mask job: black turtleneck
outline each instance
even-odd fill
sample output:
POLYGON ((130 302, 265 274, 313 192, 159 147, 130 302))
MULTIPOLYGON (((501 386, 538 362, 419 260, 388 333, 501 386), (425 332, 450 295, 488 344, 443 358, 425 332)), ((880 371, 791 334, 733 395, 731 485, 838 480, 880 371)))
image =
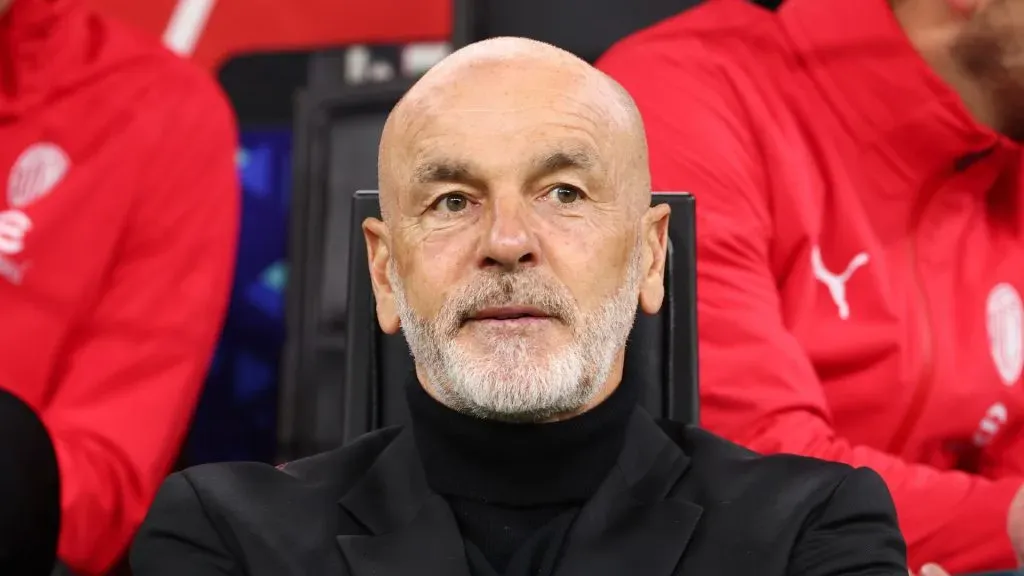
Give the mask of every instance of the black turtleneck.
POLYGON ((458 413, 435 401, 416 381, 408 386, 408 401, 416 442, 431 489, 446 498, 458 522, 472 564, 473 556, 483 556, 496 574, 537 573, 552 565, 561 541, 583 503, 592 497, 618 458, 638 395, 636 388, 624 382, 607 400, 588 412, 568 420, 544 424, 517 424, 485 420, 458 413))

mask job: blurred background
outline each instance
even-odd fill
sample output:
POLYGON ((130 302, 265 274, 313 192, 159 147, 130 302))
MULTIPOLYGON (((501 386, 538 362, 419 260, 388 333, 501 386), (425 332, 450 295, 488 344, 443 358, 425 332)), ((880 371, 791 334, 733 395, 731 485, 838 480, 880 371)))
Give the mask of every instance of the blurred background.
MULTIPOLYGON (((426 0, 349 1, 305 0, 93 0, 97 10, 162 39, 167 47, 200 63, 219 79, 236 111, 242 134, 236 162, 244 189, 242 233, 228 317, 183 456, 183 463, 192 464, 226 460, 275 461, 278 450, 278 412, 286 337, 286 291, 290 273, 288 253, 296 142, 297 114, 304 95, 315 83, 323 94, 334 93, 336 85, 355 86, 415 76, 449 52, 453 8, 448 1, 426 0)), ((356 126, 351 138, 375 147, 373 128, 356 126)), ((374 168, 371 157, 363 175, 374 168)), ((344 301, 344 289, 336 297, 344 301)))

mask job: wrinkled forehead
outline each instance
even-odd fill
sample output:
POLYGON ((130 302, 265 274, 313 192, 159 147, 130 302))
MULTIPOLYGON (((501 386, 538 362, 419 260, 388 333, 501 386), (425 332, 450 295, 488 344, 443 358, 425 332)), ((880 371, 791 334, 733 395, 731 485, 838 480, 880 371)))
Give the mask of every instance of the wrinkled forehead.
POLYGON ((615 162, 614 132, 607 117, 593 106, 553 89, 533 91, 511 98, 500 95, 487 99, 453 99, 411 119, 403 139, 402 181, 419 183, 443 180, 463 180, 471 174, 479 178, 518 177, 525 179, 536 173, 573 170, 596 177, 608 174, 615 162))

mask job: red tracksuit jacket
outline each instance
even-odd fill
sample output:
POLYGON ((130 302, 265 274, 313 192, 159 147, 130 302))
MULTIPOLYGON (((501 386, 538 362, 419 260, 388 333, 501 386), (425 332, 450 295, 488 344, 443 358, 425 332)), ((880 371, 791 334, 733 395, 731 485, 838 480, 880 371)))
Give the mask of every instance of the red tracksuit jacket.
POLYGON ((1012 566, 1016 563, 1006 533, 1006 512, 1024 474, 1024 409, 1021 292, 1024 288, 1024 248, 1019 148, 973 121, 956 95, 929 70, 901 31, 885 0, 788 0, 776 15, 742 0, 714 0, 619 43, 598 65, 632 92, 646 121, 655 189, 693 192, 697 199, 699 323, 703 425, 758 451, 799 453, 874 468, 886 479, 894 497, 915 570, 925 561, 943 562, 951 572, 1012 566))
POLYGON ((62 476, 63 518, 59 554, 75 571, 92 575, 106 569, 120 556, 177 454, 201 386, 226 303, 233 266, 239 199, 234 163, 236 133, 231 111, 212 79, 154 44, 89 13, 77 0, 17 0, 0 20, 0 383, 39 410, 56 444, 62 476))

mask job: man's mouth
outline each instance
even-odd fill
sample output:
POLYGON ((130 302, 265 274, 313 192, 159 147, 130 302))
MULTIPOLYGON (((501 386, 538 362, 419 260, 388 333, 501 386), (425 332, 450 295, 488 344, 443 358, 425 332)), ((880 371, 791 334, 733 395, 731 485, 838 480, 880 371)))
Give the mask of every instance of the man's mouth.
POLYGON ((548 321, 553 319, 553 317, 539 309, 533 307, 519 306, 503 306, 482 309, 471 315, 467 321, 485 325, 506 326, 525 326, 548 321))

